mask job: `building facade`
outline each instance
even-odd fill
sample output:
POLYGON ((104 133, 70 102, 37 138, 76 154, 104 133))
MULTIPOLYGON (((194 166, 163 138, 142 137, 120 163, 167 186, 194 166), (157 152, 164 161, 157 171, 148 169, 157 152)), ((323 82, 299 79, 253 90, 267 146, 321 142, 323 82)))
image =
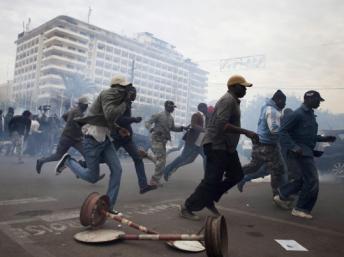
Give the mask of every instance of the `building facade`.
POLYGON ((8 81, 4 83, 1 83, 0 86, 0 109, 4 110, 11 106, 15 105, 14 104, 13 100, 11 98, 11 91, 13 83, 13 81, 8 81))
POLYGON ((119 73, 124 74, 137 88, 138 94, 134 109, 139 110, 153 110, 162 107, 165 100, 173 100, 178 107, 174 115, 177 124, 185 124, 189 122, 190 114, 195 111, 198 103, 205 102, 208 73, 176 51, 175 47, 168 43, 157 38, 153 34, 146 32, 138 34, 135 38, 128 38, 67 16, 59 16, 32 30, 19 34, 16 42, 17 48, 12 94, 17 104, 25 108, 36 109, 40 105, 46 104, 51 105, 52 111, 58 114, 69 104, 71 99, 87 93, 95 95, 102 89, 108 87, 112 76, 119 73))

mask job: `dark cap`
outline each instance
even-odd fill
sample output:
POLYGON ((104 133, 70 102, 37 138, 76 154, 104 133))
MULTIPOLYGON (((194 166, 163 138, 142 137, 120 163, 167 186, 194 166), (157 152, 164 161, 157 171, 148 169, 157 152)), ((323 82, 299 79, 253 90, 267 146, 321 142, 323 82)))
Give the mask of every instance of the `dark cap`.
POLYGON ((320 95, 320 93, 314 90, 309 90, 311 91, 307 91, 304 95, 304 99, 314 98, 318 98, 321 100, 319 101, 324 101, 324 100, 320 95))
POLYGON ((164 104, 165 108, 167 106, 173 106, 175 109, 177 107, 173 101, 168 100, 167 101, 166 100, 164 104))

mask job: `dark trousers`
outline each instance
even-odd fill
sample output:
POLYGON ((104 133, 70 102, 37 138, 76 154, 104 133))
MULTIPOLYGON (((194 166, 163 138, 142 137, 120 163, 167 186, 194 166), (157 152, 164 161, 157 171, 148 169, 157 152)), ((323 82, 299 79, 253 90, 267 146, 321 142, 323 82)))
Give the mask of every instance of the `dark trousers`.
POLYGON ((82 155, 84 154, 83 150, 82 141, 74 140, 70 138, 65 136, 61 136, 61 137, 58 144, 56 152, 50 156, 40 159, 43 163, 57 161, 61 159, 64 154, 68 151, 70 147, 72 147, 79 151, 82 155))
POLYGON ((116 151, 121 147, 125 149, 132 159, 134 163, 137 176, 138 180, 138 184, 140 189, 145 188, 147 185, 147 180, 145 172, 144 164, 141 157, 139 156, 137 147, 136 147, 135 143, 131 140, 129 141, 122 142, 118 141, 114 141, 113 143, 115 147, 116 151))
POLYGON ((185 202, 186 208, 191 211, 199 211, 207 206, 211 206, 215 201, 218 202, 223 194, 238 183, 243 177, 243 173, 240 161, 237 152, 229 153, 224 150, 213 150, 210 144, 204 146, 204 151, 206 158, 206 165, 204 177, 200 184, 197 187, 194 192, 185 202))
POLYGON ((280 187, 280 193, 282 197, 288 197, 294 194, 300 194, 296 205, 296 209, 309 213, 313 208, 317 200, 319 189, 319 179, 318 174, 313 157, 304 156, 300 157, 293 154, 289 154, 287 158, 300 168, 296 170, 300 174, 293 174, 293 179, 288 183, 280 187))
POLYGON ((268 173, 269 172, 271 176, 271 184, 273 195, 278 194, 277 189, 285 183, 284 179, 286 175, 286 165, 281 152, 280 146, 277 144, 254 144, 252 149, 251 160, 248 164, 243 167, 244 175, 252 174, 256 173, 264 164, 268 173))

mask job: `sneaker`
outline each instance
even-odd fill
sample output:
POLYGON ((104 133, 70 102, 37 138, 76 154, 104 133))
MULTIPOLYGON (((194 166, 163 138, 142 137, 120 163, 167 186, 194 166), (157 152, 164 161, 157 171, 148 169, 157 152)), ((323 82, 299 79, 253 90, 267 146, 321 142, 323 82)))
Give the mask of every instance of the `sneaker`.
POLYGON ((67 153, 63 155, 63 156, 57 164, 55 169, 56 173, 56 175, 62 174, 61 173, 66 167, 65 163, 67 159, 71 158, 70 154, 67 153))
POLYGON ((294 208, 291 213, 291 215, 302 218, 308 219, 312 219, 314 217, 311 214, 298 210, 294 208))
POLYGON ((215 203, 211 204, 213 205, 207 206, 206 207, 213 215, 217 217, 220 216, 221 216, 221 214, 218 210, 214 204, 215 203))
POLYGON ((41 172, 41 170, 43 163, 39 158, 36 162, 36 170, 39 175, 41 172))
POLYGON ((275 195, 273 198, 274 203, 279 207, 282 209, 286 210, 290 210, 291 208, 291 203, 290 201, 282 200, 280 196, 281 195, 275 195))
POLYGON ((243 192, 243 188, 245 184, 245 181, 241 180, 243 181, 240 181, 237 185, 237 189, 238 187, 239 192, 243 192))
POLYGON ((120 211, 113 209, 109 210, 108 212, 114 215, 123 216, 123 212, 122 214, 120 211))
POLYGON ((140 194, 143 194, 152 190, 158 189, 157 188, 157 186, 155 185, 146 185, 146 186, 140 189, 140 194))
POLYGON ((184 204, 182 204, 179 206, 180 216, 187 219, 196 221, 200 220, 200 217, 196 215, 191 211, 188 210, 184 204))

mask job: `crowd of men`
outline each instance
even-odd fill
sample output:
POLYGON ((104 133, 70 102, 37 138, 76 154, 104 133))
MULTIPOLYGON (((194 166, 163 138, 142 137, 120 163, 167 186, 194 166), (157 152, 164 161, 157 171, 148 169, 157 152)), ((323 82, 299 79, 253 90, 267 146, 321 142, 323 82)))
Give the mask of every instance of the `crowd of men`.
MULTIPOLYGON (((36 165, 37 173, 41 173, 44 163, 58 161, 55 174, 61 174, 67 167, 79 178, 91 183, 96 183, 105 177, 100 172, 100 164, 105 162, 110 170, 110 174, 107 192, 110 200, 110 212, 117 213, 115 206, 121 182, 122 169, 117 151, 120 147, 126 150, 134 162, 138 181, 139 193, 143 194, 162 186, 161 177, 167 183, 173 174, 183 166, 193 162, 199 154, 203 158, 204 176, 194 191, 180 206, 180 216, 196 221, 200 217, 194 213, 206 208, 214 215, 221 215, 216 206, 223 194, 235 186, 243 193, 245 183, 260 176, 271 175, 272 198, 275 204, 285 210, 292 210, 291 215, 308 219, 312 218, 311 212, 317 200, 319 188, 319 180, 313 157, 320 157, 314 149, 316 142, 333 142, 336 138, 332 136, 317 136, 318 126, 314 112, 324 100, 317 91, 312 90, 305 93, 302 105, 297 110, 284 109, 288 98, 281 90, 277 90, 262 106, 256 132, 241 127, 240 99, 244 97, 248 88, 252 87, 252 83, 247 82, 244 77, 237 75, 231 76, 227 83, 227 91, 217 102, 214 108, 210 108, 204 103, 199 103, 197 112, 192 115, 190 125, 176 125, 172 114, 177 106, 170 100, 165 101, 164 110, 151 116, 144 124, 151 136, 151 148, 154 155, 150 155, 145 151, 138 148, 133 139, 132 123, 141 123, 144 117, 132 116, 131 107, 136 98, 136 89, 122 74, 113 77, 109 88, 102 91, 91 105, 86 97, 80 97, 76 106, 63 115, 65 125, 54 153, 38 159, 36 165), (185 132, 183 138, 184 146, 180 155, 166 166, 166 145, 171 139, 171 132, 185 132), (252 140, 252 157, 250 162, 242 167, 237 150, 240 134, 252 140), (154 174, 148 182, 142 158, 148 158, 155 163, 154 174), (79 160, 67 152, 72 147, 79 152, 83 159, 79 160)), ((23 143, 33 129, 32 115, 30 111, 24 111, 21 116, 13 116, 13 108, 4 117, 1 110, 0 137, 12 139, 13 150, 17 152, 18 161, 22 162, 23 143)), ((44 119, 37 119, 41 127, 44 123, 44 119)), ((44 142, 50 141, 45 138, 44 142)))
POLYGON ((23 111, 21 115, 14 115, 15 111, 14 107, 9 107, 6 114, 4 115, 2 110, 0 110, 0 118, 1 122, 0 127, 0 153, 8 156, 15 155, 18 157, 18 163, 23 163, 22 155, 24 154, 32 156, 39 156, 51 152, 54 148, 60 134, 62 123, 56 114, 52 116, 47 116, 51 106, 45 105, 38 108, 40 114, 34 114, 29 110, 23 111), (40 141, 40 145, 36 143, 40 141))

